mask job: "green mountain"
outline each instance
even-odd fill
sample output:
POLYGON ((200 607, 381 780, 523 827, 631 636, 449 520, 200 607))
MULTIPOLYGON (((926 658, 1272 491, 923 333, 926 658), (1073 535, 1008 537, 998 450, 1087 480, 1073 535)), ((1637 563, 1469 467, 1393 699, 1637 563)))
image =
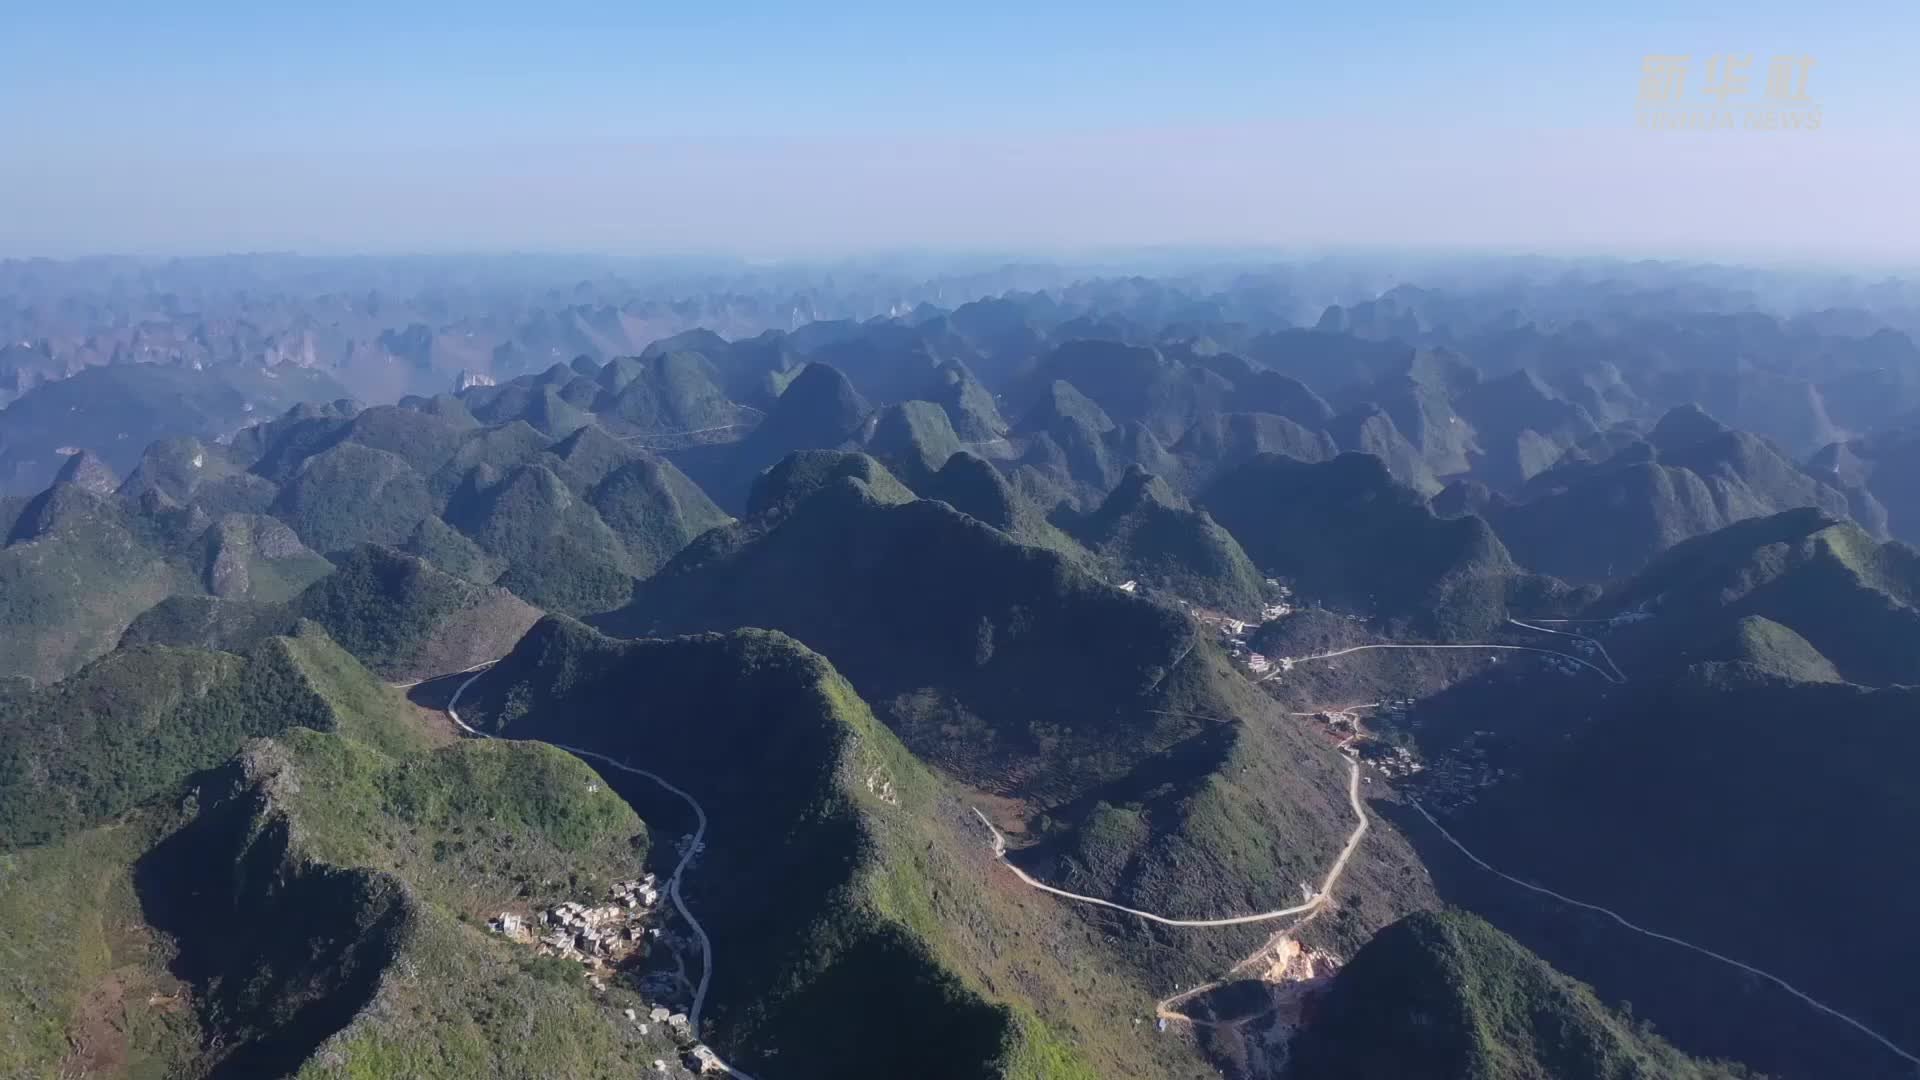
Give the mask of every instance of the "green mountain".
POLYGON ((1554 465, 1568 449, 1597 432, 1600 427, 1584 407, 1568 400, 1530 369, 1522 369, 1500 377, 1480 381, 1460 395, 1457 403, 1463 416, 1473 425, 1477 438, 1472 470, 1482 481, 1499 490, 1513 490, 1554 465))
POLYGON ((36 386, 0 410, 0 492, 36 491, 54 480, 73 450, 89 451, 117 474, 133 471, 145 446, 161 438, 187 436, 208 441, 230 434, 259 417, 274 415, 296 402, 344 397, 346 391, 320 371, 289 364, 268 368, 237 364, 216 364, 200 370, 167 364, 120 363, 87 367, 73 375, 36 386))
POLYGON ((1380 459, 1394 478, 1419 492, 1430 495, 1439 492, 1441 485, 1418 448, 1401 433, 1390 413, 1375 403, 1366 403, 1332 419, 1327 426, 1332 438, 1342 451, 1370 454, 1380 459))
POLYGON ((1848 500, 1842 492, 1804 472, 1763 439, 1725 428, 1696 408, 1671 410, 1644 441, 1630 443, 1603 461, 1550 469, 1535 476, 1524 502, 1487 508, 1488 520, 1523 565, 1574 581, 1599 581, 1631 573, 1674 544, 1739 521, 1799 507, 1815 508, 1836 516, 1848 513, 1848 500))
POLYGON ((497 582, 540 607, 571 612, 603 611, 619 605, 630 592, 632 577, 621 540, 594 509, 551 470, 540 464, 519 465, 494 478, 477 471, 448 504, 446 520, 507 566, 497 582))
POLYGON ((1799 682, 1839 682, 1844 680, 1833 664, 1801 636, 1788 627, 1760 616, 1748 615, 1737 618, 1722 638, 1693 652, 1703 662, 1725 664, 1728 668, 1713 673, 1712 677, 1729 680, 1743 676, 1752 680, 1784 679, 1799 682))
MULTIPOLYGON (((1096 1075, 1085 1058, 1020 995, 1010 1000, 987 989, 1034 959, 987 956, 952 919, 962 909, 988 918, 1007 905, 985 889, 979 837, 967 828, 968 815, 872 715, 851 688, 823 660, 779 635, 756 631, 669 641, 616 642, 564 621, 548 620, 474 686, 467 715, 508 735, 548 739, 645 764, 690 792, 706 809, 709 830, 692 901, 719 953, 707 1011, 720 1046, 745 1069, 784 1068, 796 1076, 869 1075, 1059 1077, 1096 1075), (888 989, 854 1011, 844 1003, 879 985, 888 989)), ((1101 1034, 1112 1038, 1123 1025, 1116 1016, 1101 1034)), ((1039 973, 1046 990, 1060 978, 1039 973)))
POLYGON ((426 678, 460 670, 502 655, 541 614, 505 589, 448 574, 415 557, 389 549, 366 546, 340 556, 337 569, 288 600, 277 603, 231 601, 183 595, 170 597, 142 613, 126 630, 121 643, 128 646, 159 645, 245 651, 275 634, 287 634, 304 619, 318 624, 351 653, 384 677, 401 680, 426 678))
POLYGON ((690 351, 673 351, 637 358, 622 358, 611 361, 598 374, 602 397, 595 411, 602 422, 641 435, 679 434, 714 429, 724 429, 749 423, 753 414, 730 400, 723 389, 724 375, 704 354, 690 351))
POLYGON ((184 563, 171 561, 131 510, 117 499, 95 495, 76 485, 61 484, 27 502, 14 503, 5 546, 0 553, 0 674, 27 677, 41 683, 57 680, 110 649, 139 611, 176 591, 198 591, 184 563))
POLYGON ((697 485, 667 461, 650 454, 641 454, 607 474, 587 491, 587 499, 618 540, 624 555, 624 568, 636 578, 650 575, 700 535, 731 520, 697 485))
POLYGON ((283 523, 256 515, 227 514, 214 521, 197 507, 182 507, 155 491, 139 498, 98 494, 78 482, 59 482, 37 497, 12 505, 6 543, 0 553, 0 674, 24 676, 47 684, 110 650, 142 610, 170 596, 216 596, 268 602, 283 600, 331 570, 332 566, 301 544, 283 523))
MULTIPOLYGON (((1017 858, 1044 879, 1153 910, 1180 914, 1269 909, 1324 870, 1350 828, 1341 762, 1230 667, 1208 637, 1182 615, 1100 581, 1058 552, 1025 545, 941 502, 884 497, 859 478, 842 476, 797 504, 711 533, 638 588, 630 608, 594 620, 611 633, 635 637, 763 627, 789 634, 828 658, 912 753, 944 777, 999 799, 1019 799, 1007 822, 1028 836, 1017 858), (1118 815, 1136 824, 1126 831, 1106 828, 1118 815)), ((1192 977, 1256 943, 1257 931, 1241 928, 1195 940, 1190 953, 1145 952, 1156 978, 1192 977)), ((1355 901, 1355 920, 1324 928, 1343 941, 1413 901, 1404 881, 1382 868, 1384 886, 1355 901)), ((1404 855, 1390 844, 1363 854, 1391 866, 1404 855)))
POLYGON ((910 486, 917 486, 936 472, 956 453, 961 451, 962 443, 943 410, 930 402, 909 401, 888 406, 877 413, 865 441, 865 450, 887 465, 910 486))
POLYGON ((1395 428, 1413 448, 1419 459, 1436 476, 1450 476, 1468 471, 1473 466, 1473 455, 1478 447, 1478 434, 1471 422, 1460 414, 1453 397, 1464 395, 1477 381, 1477 373, 1458 356, 1444 350, 1419 350, 1409 360, 1405 371, 1377 380, 1365 390, 1368 400, 1378 405, 1393 420, 1395 428))
POLYGON ((1116 424, 1101 407, 1064 380, 1048 383, 1015 430, 1015 441, 1020 447, 1015 481, 1045 503, 1093 507, 1120 481, 1129 465, 1137 465, 1159 476, 1178 476, 1185 466, 1144 421, 1134 420, 1116 424))
POLYGON ((1235 392, 1232 384, 1215 372, 1170 358, 1153 348, 1099 340, 1074 340, 1065 342, 1041 360, 1030 379, 1035 396, 1054 394, 1053 383, 1065 382, 1084 395, 1108 416, 1141 422, 1154 437, 1166 443, 1177 440, 1203 415, 1222 411, 1235 392))
POLYGON ((796 451, 846 448, 857 443, 872 408, 842 373, 827 364, 815 362, 800 369, 785 386, 761 423, 738 442, 690 448, 674 455, 674 461, 725 509, 742 509, 758 475, 796 451))
POLYGON ((1742 521, 1675 546, 1638 574, 1611 589, 1592 606, 1593 613, 1640 611, 1655 617, 1623 628, 1621 645, 1644 666, 1670 666, 1700 656, 1695 650, 1728 634, 1734 621, 1755 616, 1789 629, 1848 680, 1867 685, 1920 684, 1920 552, 1898 542, 1879 543, 1854 524, 1804 509, 1742 521))
POLYGON ((111 495, 119 488, 121 481, 110 466, 89 450, 82 450, 69 456, 54 477, 53 482, 72 484, 97 495, 111 495))
POLYGON ((923 497, 941 501, 1025 544, 1051 549, 1076 562, 1086 560, 1087 554, 1081 546, 1050 521, 1044 509, 1024 493, 988 461, 964 450, 951 456, 937 472, 918 481, 914 490, 923 497))
POLYGON ((1806 471, 1840 488, 1848 496, 1850 513, 1858 521, 1871 527, 1877 516, 1884 519, 1889 535, 1911 544, 1920 544, 1920 485, 1914 481, 1920 467, 1920 428, 1907 424, 1843 443, 1831 444, 1808 459, 1806 471))
POLYGON ((266 515, 227 514, 208 528, 199 562, 204 566, 203 582, 208 593, 223 599, 249 599, 267 602, 285 600, 332 571, 334 566, 305 546, 287 524, 266 515))
POLYGON ((273 638, 244 657, 202 650, 152 647, 115 651, 54 686, 8 702, 0 729, 0 845, 11 847, 40 843, 108 819, 174 787, 191 773, 220 764, 248 737, 276 734, 294 724, 321 724, 319 707, 293 667, 285 640, 273 638))
POLYGON ((1627 1017, 1608 1008, 1585 986, 1559 973, 1513 940, 1470 914, 1450 912, 1414 914, 1384 929, 1343 967, 1312 1004, 1313 1019, 1293 1038, 1287 1075, 1302 1080, 1598 1080, 1728 1080, 1749 1075, 1745 1070, 1694 1061, 1627 1017))
MULTIPOLYGON (((647 1003, 620 984, 594 992, 572 963, 544 958, 477 925, 500 910, 529 911, 564 900, 598 902, 612 881, 633 876, 646 850, 645 830, 628 807, 575 758, 538 744, 463 743, 441 746, 412 723, 410 706, 315 631, 274 642, 273 680, 225 679, 195 701, 189 679, 164 684, 184 691, 169 721, 126 744, 131 751, 194 714, 213 721, 235 706, 257 721, 275 720, 271 738, 239 743, 246 731, 200 725, 203 741, 173 763, 202 770, 163 782, 146 759, 91 757, 100 777, 140 780, 142 791, 118 790, 111 823, 68 832, 55 842, 0 852, 0 947, 10 959, 0 1006, 13 1021, 0 1045, 0 1073, 11 1076, 111 1075, 219 1078, 294 1076, 315 1080, 524 1075, 627 1078, 678 1056, 666 1031, 644 1035, 620 1013, 647 1003), (291 712, 264 692, 278 686, 299 709, 291 712), (164 790, 168 797, 134 806, 127 800, 164 790)), ((140 680, 197 667, 218 670, 257 663, 215 653, 199 658, 129 653, 139 680, 87 681, 88 698, 65 700, 97 732, 145 727, 140 680)))
POLYGON ((1276 455, 1263 455, 1221 476, 1197 502, 1238 540, 1256 567, 1266 574, 1290 580, 1303 598, 1350 609, 1404 625, 1411 632, 1449 638, 1481 637, 1504 622, 1510 600, 1551 595, 1555 585, 1521 573, 1486 523, 1475 517, 1439 519, 1417 493, 1393 481, 1379 457, 1348 453, 1324 463, 1307 463, 1276 455))
MULTIPOLYGON (((476 583, 500 586, 539 606, 586 615, 625 603, 635 578, 650 574, 702 532, 729 519, 686 475, 662 457, 589 424, 556 442, 520 419, 482 427, 470 417, 407 407, 358 408, 350 403, 300 408, 242 433, 230 446, 207 446, 188 439, 154 444, 124 486, 120 503, 138 509, 132 497, 163 500, 149 516, 173 506, 223 522, 192 570, 206 579, 199 589, 163 583, 121 591, 142 609, 170 596, 197 596, 203 590, 221 597, 279 602, 311 581, 325 565, 289 541, 342 559, 364 544, 404 550, 476 583)), ((96 637, 116 636, 138 611, 117 613, 96 637)), ((142 564, 122 556, 120 566, 136 571, 142 564)), ((116 541, 108 532, 90 543, 116 541)))
POLYGON ((1263 603, 1262 578, 1236 540, 1204 511, 1195 511, 1162 480, 1135 466, 1129 470, 1103 504, 1076 526, 1075 534, 1094 554, 1115 566, 1115 575, 1138 580, 1144 588, 1161 591, 1248 619, 1257 618, 1263 603))
POLYGON ((935 372, 934 386, 927 396, 945 411, 951 425, 959 438, 968 444, 989 442, 1005 437, 1009 428, 991 391, 979 381, 965 365, 956 361, 941 365, 935 372))
POLYGON ((1236 387, 1233 405, 1253 413, 1277 415, 1311 431, 1324 428, 1336 411, 1305 383, 1276 371, 1249 369, 1243 374, 1237 371, 1229 377, 1236 387))
POLYGON ((685 552, 638 589, 630 607, 599 619, 609 630, 628 635, 680 633, 757 626, 783 630, 830 657, 893 722, 918 754, 987 782, 1014 757, 1025 759, 1034 789, 1102 771, 1116 710, 1147 732, 1165 725, 1132 704, 1194 647, 1194 634, 1179 617, 1094 580, 1052 552, 1030 548, 938 502, 888 502, 860 481, 841 478, 772 521, 747 519, 732 527, 738 542, 712 539, 685 552), (1033 754, 1045 753, 1047 766, 1034 770, 1033 754), (984 723, 1004 729, 990 737, 984 723))
POLYGON ((1111 431, 1116 424, 1100 406, 1067 381, 1056 379, 1046 384, 1038 398, 1022 418, 1015 430, 1021 433, 1055 432, 1063 422, 1088 429, 1096 435, 1111 431))
POLYGON ((832 448, 851 438, 872 408, 846 377, 830 365, 815 363, 802 368, 785 388, 763 422, 740 443, 737 454, 757 471, 796 450, 832 448))
POLYGON ((240 512, 244 513, 265 512, 278 492, 274 482, 249 472, 234 460, 232 451, 217 444, 209 445, 189 437, 160 440, 148 446, 120 489, 120 494, 133 499, 162 498, 176 504, 192 503, 209 513, 240 512))
POLYGON ((273 513, 287 521, 312 548, 327 553, 346 550, 364 543, 394 546, 402 543, 434 508, 426 480, 400 456, 347 441, 305 459, 274 500, 273 513))
MULTIPOLYGON (((1902 990, 1908 976, 1901 958, 1920 945, 1904 899, 1920 879, 1920 862, 1905 844, 1888 842, 1920 822, 1920 802, 1901 771, 1886 766, 1919 749, 1920 730, 1912 723, 1920 692, 1908 687, 1874 690, 1837 682, 1795 682, 1711 661, 1664 679, 1644 676, 1604 701, 1583 704, 1589 720, 1526 760, 1508 762, 1508 778, 1485 791, 1447 827, 1478 855, 1507 872, 1619 913, 1639 924, 1764 969, 1905 1047, 1920 1033, 1920 1011, 1902 990), (1781 935, 1778 926, 1803 916, 1809 882, 1841 918, 1801 921, 1795 934, 1781 935)), ((1594 984, 1630 998, 1669 1029, 1711 1042, 1807 1060, 1800 1043, 1814 1042, 1834 1075, 1899 1075, 1899 1063, 1852 1028, 1807 1014, 1800 1003, 1738 973, 1659 945, 1667 972, 1648 971, 1638 949, 1570 949, 1549 929, 1537 941, 1594 984), (1763 1032, 1788 1018, 1794 1031, 1763 1032)))
POLYGON ((1330 435, 1319 428, 1308 428, 1284 416, 1267 413, 1238 412, 1211 414, 1198 420, 1171 450, 1183 463, 1182 474, 1188 484, 1202 486, 1220 473, 1268 452, 1308 461, 1330 460, 1338 452, 1330 435))
POLYGON ((459 670, 503 654, 540 613, 503 588, 479 586, 440 571, 420 560, 385 549, 363 546, 341 561, 335 573, 313 584, 290 604, 295 614, 319 623, 346 649, 384 677, 403 680, 429 677, 459 670))
MULTIPOLYGON (((821 491, 836 486, 843 478, 858 481, 863 489, 882 502, 901 503, 912 501, 915 496, 883 465, 868 455, 849 451, 815 450, 794 453, 768 469, 757 481, 748 501, 748 518, 763 522, 783 516, 821 491)), ((757 529, 741 527, 726 531, 734 536, 743 537, 755 534, 757 529)))

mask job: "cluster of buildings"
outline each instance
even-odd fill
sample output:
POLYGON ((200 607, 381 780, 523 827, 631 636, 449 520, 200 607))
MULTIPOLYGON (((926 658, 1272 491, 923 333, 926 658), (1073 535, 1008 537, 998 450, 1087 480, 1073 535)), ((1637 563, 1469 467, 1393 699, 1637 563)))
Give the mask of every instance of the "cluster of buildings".
MULTIPOLYGON (((716 1052, 696 1039, 688 1015, 655 1005, 649 1012, 648 1022, 639 1022, 634 1009, 626 1010, 627 1019, 635 1022, 641 1034, 647 1034, 651 1024, 664 1024, 679 1046, 682 1064, 688 1069, 698 1074, 721 1074, 730 1071, 716 1052)), ((671 1071, 666 1059, 655 1059, 653 1065, 656 1073, 665 1074, 671 1071)))
MULTIPOLYGON (((567 900, 529 917, 504 911, 488 921, 491 930, 542 953, 580 962, 595 990, 606 990, 605 978, 636 955, 649 940, 677 946, 682 939, 668 931, 644 925, 659 905, 663 893, 653 873, 637 879, 615 882, 610 888, 607 902, 594 906, 567 900)), ((642 1036, 661 1025, 680 1050, 680 1062, 671 1064, 665 1058, 653 1061, 654 1073, 680 1075, 679 1066, 699 1074, 724 1073, 727 1069, 717 1054, 697 1039, 687 1013, 655 1005, 643 1020, 636 1008, 623 1009, 623 1016, 642 1036)), ((641 990, 670 993, 676 980, 672 973, 655 973, 641 980, 641 990)))
POLYGON ((1248 634, 1263 624, 1286 616, 1294 610, 1291 591, 1274 579, 1268 578, 1265 582, 1271 601, 1262 605, 1258 621, 1246 620, 1183 600, 1179 602, 1185 613, 1201 625, 1215 630, 1231 658, 1246 665, 1253 674, 1263 674, 1273 669, 1276 661, 1252 650, 1245 640, 1248 634))
POLYGON ((652 873, 639 879, 614 883, 609 902, 595 907, 567 900, 530 919, 511 912, 502 912, 489 922, 490 928, 508 938, 534 945, 540 953, 580 961, 592 976, 601 976, 636 951, 648 934, 658 937, 658 929, 649 931, 644 925, 645 918, 657 905, 661 895, 652 873))

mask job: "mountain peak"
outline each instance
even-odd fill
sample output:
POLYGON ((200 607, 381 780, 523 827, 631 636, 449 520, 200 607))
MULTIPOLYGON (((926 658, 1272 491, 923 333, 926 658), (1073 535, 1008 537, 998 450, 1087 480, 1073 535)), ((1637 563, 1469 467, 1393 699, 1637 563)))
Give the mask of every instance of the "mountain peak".
POLYGON ((1063 421, 1086 427, 1097 433, 1105 433, 1117 426, 1102 408, 1067 381, 1056 379, 1050 383, 1037 403, 1030 409, 1016 429, 1021 434, 1052 430, 1063 421))
POLYGON ((1671 408, 1656 424, 1648 439, 1663 452, 1677 450, 1727 432, 1731 430, 1694 402, 1671 408))
POLYGON ((1102 514, 1110 508, 1123 512, 1149 502, 1171 507, 1186 508, 1186 500, 1179 495, 1160 477, 1138 464, 1131 464, 1126 469, 1120 480, 1103 504, 1102 514))
POLYGON ((768 422, 804 421, 810 426, 830 426, 836 430, 849 431, 872 409, 843 373, 833 366, 818 362, 807 364, 781 394, 768 422))
POLYGON ((95 494, 103 495, 110 494, 119 487, 119 479, 107 464, 89 450, 82 450, 70 456, 60 469, 55 478, 56 484, 72 484, 95 494))
POLYGON ((811 496, 843 479, 859 480, 883 502, 910 502, 914 496, 878 461, 866 454, 852 451, 807 450, 791 453, 758 476, 748 497, 747 514, 754 517, 789 511, 811 496))

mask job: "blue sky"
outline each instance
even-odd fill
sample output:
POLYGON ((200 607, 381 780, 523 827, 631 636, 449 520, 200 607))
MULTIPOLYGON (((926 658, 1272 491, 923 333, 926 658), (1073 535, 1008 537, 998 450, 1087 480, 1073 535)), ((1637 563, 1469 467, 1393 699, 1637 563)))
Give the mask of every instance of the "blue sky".
POLYGON ((1610 3, 1583 14, 1538 4, 1376 5, 1311 8, 1274 3, 865 5, 578 3, 84 3, 14 0, 1 6, 0 255, 257 249, 722 251, 777 255, 942 247, 1046 250, 1176 244, 1448 247, 1920 259, 1920 219, 1902 193, 1920 189, 1920 69, 1911 62, 1920 9, 1912 5, 1610 3), (1820 132, 1652 133, 1633 127, 1641 58, 1650 53, 1753 56, 1756 94, 1769 56, 1812 54, 1811 93, 1824 106, 1820 132))

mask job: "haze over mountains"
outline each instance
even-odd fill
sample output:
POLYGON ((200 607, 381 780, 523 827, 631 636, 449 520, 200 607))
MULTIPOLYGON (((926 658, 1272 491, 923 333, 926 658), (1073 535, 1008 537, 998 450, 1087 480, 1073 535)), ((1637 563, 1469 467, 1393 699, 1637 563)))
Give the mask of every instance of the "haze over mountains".
POLYGON ((30 1076, 732 1076, 1656 1078, 1906 1076, 1920 1060, 1920 1010, 1903 988, 1920 809, 1903 778, 1920 676, 1920 505, 1905 466, 1920 442, 1920 301, 1909 284, 1661 264, 1498 262, 1397 269, 1334 261, 1101 277, 1022 265, 931 275, 662 267, 635 284, 606 266, 264 260, 156 265, 5 264, 7 336, 43 336, 7 361, 22 378, 0 420, 0 537, 0 954, 11 958, 0 1074, 30 1076))

